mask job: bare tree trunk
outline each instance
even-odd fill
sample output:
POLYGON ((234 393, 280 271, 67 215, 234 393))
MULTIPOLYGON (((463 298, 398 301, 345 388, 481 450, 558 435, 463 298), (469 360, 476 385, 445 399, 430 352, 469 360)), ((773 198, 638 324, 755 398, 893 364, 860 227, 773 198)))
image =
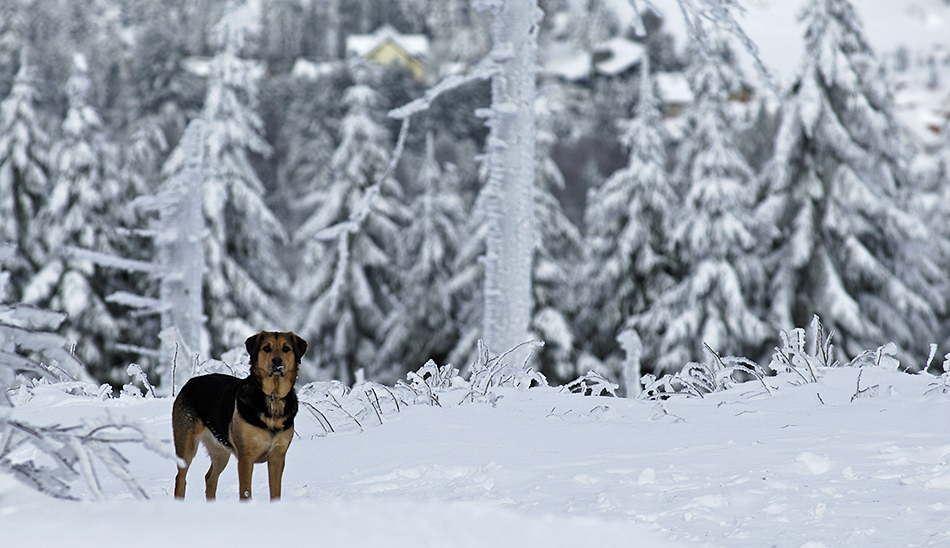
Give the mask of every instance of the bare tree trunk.
POLYGON ((488 196, 488 224, 485 289, 484 340, 493 353, 501 353, 527 340, 531 311, 531 271, 534 243, 533 220, 533 199, 535 140, 534 104, 536 89, 538 25, 543 15, 535 0, 483 1, 494 13, 494 49, 490 55, 501 71, 492 80, 492 107, 488 113, 487 123, 491 130, 488 142, 490 169, 488 196))

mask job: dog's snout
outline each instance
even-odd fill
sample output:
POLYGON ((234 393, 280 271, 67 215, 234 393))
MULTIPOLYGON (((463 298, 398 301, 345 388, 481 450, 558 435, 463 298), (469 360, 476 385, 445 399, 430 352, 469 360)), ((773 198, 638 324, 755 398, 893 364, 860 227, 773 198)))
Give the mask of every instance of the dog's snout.
POLYGON ((279 356, 274 356, 270 367, 269 374, 271 376, 284 376, 285 372, 285 368, 283 363, 283 359, 279 356))

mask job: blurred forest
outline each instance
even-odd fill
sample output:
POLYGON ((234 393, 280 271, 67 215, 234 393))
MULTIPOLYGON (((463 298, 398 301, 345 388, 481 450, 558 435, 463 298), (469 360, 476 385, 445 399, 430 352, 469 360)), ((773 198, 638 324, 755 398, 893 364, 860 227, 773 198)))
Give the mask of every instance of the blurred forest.
MULTIPOLYGON (((490 82, 476 81, 442 95, 413 122, 393 178, 381 189, 362 231, 343 248, 317 236, 349 215, 390 163, 400 125, 386 113, 410 102, 447 76, 469 72, 491 49, 491 15, 462 0, 83 0, 4 0, 0 13, 0 300, 67 313, 59 333, 75 342, 75 353, 97 380, 122 383, 129 362, 141 363, 150 377, 158 375, 159 318, 114 297, 118 292, 158 299, 159 283, 145 272, 96 262, 72 249, 152 263, 156 256, 154 214, 133 205, 133 199, 158 193, 182 164, 175 151, 189 122, 200 117, 207 125, 206 167, 214 173, 202 196, 206 225, 204 301, 206 353, 226 356, 259 329, 295 330, 311 342, 304 376, 349 381, 360 371, 373 380, 390 383, 429 360, 463 367, 471 361, 481 329, 484 154, 488 129, 478 111, 491 106, 490 82), (334 287, 336 264, 347 265, 347 290, 334 287)), ((591 369, 616 380, 624 357, 616 335, 636 328, 644 342, 643 371, 671 371, 702 357, 703 341, 722 354, 760 359, 778 345, 777 332, 809 324, 816 313, 831 332, 841 357, 894 340, 906 368, 923 366, 930 343, 945 343, 948 334, 950 137, 939 148, 922 148, 893 117, 890 75, 896 64, 870 50, 854 9, 845 0, 813 0, 801 18, 809 60, 781 100, 743 70, 731 41, 710 28, 707 48, 675 43, 660 13, 644 11, 645 35, 622 27, 606 1, 542 0, 537 125, 533 334, 547 343, 534 359, 551 382, 569 381, 591 369)))

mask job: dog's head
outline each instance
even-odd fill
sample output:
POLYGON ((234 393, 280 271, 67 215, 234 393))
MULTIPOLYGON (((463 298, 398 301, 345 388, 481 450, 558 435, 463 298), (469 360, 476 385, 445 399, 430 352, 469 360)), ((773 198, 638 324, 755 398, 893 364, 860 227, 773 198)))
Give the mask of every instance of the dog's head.
POLYGON ((293 387, 298 373, 301 358, 307 350, 307 342, 292 332, 262 332, 250 336, 246 341, 246 348, 250 357, 250 366, 251 374, 257 377, 266 393, 285 397, 293 387))

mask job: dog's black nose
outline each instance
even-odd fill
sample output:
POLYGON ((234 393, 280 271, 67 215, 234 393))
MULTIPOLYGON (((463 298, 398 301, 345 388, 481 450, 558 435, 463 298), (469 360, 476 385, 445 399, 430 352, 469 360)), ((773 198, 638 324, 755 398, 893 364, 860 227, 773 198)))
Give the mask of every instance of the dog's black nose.
POLYGON ((282 358, 280 356, 276 356, 272 358, 272 362, 273 366, 281 366, 283 362, 282 358))

